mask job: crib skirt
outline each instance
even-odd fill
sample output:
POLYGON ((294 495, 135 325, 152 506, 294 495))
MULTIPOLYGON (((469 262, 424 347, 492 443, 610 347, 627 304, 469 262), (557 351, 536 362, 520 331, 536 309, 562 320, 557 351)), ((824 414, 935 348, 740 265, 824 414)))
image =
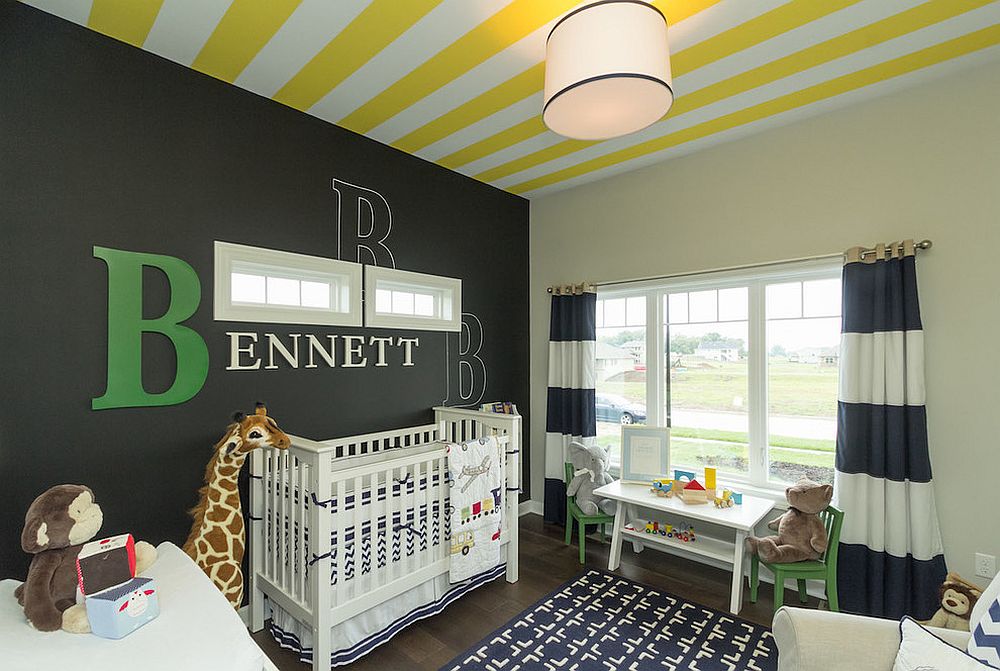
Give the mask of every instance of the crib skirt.
MULTIPOLYGON (((446 573, 437 576, 411 589, 331 628, 332 648, 331 667, 343 666, 356 660, 390 639, 411 624, 442 612, 447 606, 477 588, 505 575, 506 565, 502 564, 458 584, 450 584, 446 573)), ((296 653, 301 661, 311 663, 313 658, 313 638, 311 628, 293 618, 277 604, 267 599, 267 610, 270 614, 269 630, 277 644, 296 653)))

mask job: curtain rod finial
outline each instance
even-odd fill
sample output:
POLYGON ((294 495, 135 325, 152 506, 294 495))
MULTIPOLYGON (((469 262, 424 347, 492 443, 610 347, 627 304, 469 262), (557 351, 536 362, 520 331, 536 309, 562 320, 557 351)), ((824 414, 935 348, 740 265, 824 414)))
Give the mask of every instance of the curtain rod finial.
POLYGON ((928 239, 924 239, 915 245, 917 248, 925 250, 932 248, 932 241, 928 239))

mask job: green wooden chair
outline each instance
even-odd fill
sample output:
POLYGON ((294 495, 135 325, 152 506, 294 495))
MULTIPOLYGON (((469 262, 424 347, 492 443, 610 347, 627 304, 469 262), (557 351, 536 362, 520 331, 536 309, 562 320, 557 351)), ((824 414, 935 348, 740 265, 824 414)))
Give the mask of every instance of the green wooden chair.
MULTIPOLYGON (((614 522, 614 516, 604 514, 588 515, 584 514, 577 504, 574 496, 567 495, 566 531, 565 540, 566 546, 571 544, 574 520, 578 523, 579 547, 579 564, 585 564, 585 549, 586 525, 600 525, 602 538, 606 543, 607 539, 605 531, 605 524, 614 522)), ((566 462, 565 467, 565 481, 568 488, 574 476, 574 464, 566 462)))
POLYGON ((827 551, 817 560, 783 564, 774 564, 760 560, 757 555, 752 555, 750 580, 751 582, 750 601, 756 603, 758 595, 759 575, 759 565, 764 564, 774 573, 774 610, 777 611, 783 604, 785 578, 797 578, 799 601, 807 604, 806 579, 824 580, 829 610, 833 612, 839 612, 837 588, 837 558, 839 541, 844 513, 833 506, 830 506, 819 514, 827 531, 828 545, 827 551))

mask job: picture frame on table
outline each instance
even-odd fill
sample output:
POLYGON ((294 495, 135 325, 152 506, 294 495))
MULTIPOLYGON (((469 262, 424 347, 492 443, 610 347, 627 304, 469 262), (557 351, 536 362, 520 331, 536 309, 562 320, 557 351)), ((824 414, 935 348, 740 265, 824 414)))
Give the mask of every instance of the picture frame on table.
POLYGON ((669 428, 640 425, 623 425, 621 440, 621 482, 627 482, 647 484, 656 479, 666 477, 669 472, 669 428))

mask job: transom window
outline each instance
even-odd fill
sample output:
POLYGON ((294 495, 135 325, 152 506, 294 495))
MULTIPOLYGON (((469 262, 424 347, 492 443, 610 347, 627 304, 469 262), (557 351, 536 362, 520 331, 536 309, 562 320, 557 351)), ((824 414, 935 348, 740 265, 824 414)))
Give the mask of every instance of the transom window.
POLYGON ((764 487, 782 487, 804 475, 822 483, 832 483, 836 430, 840 316, 840 263, 823 262, 774 266, 751 272, 727 272, 601 289, 597 306, 597 413, 599 442, 612 448, 613 462, 618 460, 620 425, 635 422, 671 427, 670 467, 716 467, 730 479, 764 487))
POLYGON ((461 281, 457 279, 374 266, 365 266, 366 304, 365 324, 369 326, 408 329, 454 331, 461 330, 461 281))
POLYGON ((362 322, 361 299, 361 265, 337 260, 222 242, 215 242, 215 318, 219 320, 330 325, 360 326, 362 322))

